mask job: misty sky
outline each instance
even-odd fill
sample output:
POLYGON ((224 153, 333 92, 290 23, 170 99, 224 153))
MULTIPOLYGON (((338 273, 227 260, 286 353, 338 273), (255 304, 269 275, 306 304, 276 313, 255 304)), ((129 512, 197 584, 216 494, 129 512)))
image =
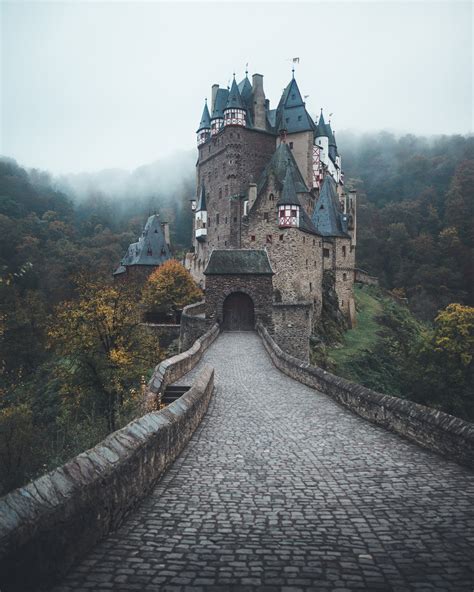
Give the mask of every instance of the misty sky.
POLYGON ((472 5, 467 2, 373 2, 237 3, 85 2, 19 2, 1 3, 1 107, 0 154, 16 158, 20 164, 47 169, 55 173, 118 167, 132 168, 195 145, 195 131, 213 82, 226 86, 235 71, 239 80, 244 76, 245 64, 249 62, 249 73, 263 73, 266 95, 274 108, 291 75, 291 57, 301 57, 295 75, 310 113, 316 115, 322 106, 326 114, 333 113, 332 121, 335 131, 351 129, 360 132, 383 129, 419 134, 472 133, 472 5))

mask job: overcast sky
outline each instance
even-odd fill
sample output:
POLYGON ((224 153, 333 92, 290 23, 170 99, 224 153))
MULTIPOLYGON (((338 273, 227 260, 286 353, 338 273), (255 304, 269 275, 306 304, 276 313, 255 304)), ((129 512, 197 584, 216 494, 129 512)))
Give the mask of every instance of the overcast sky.
POLYGON ((132 168, 195 145, 195 131, 213 82, 226 86, 235 71, 239 80, 244 76, 245 64, 249 62, 249 77, 253 72, 263 73, 265 90, 273 108, 291 76, 291 58, 300 57, 295 76, 311 114, 316 115, 321 107, 332 116, 333 129, 361 131, 385 129, 418 134, 472 133, 472 5, 468 2, 373 2, 237 3, 85 2, 17 2, 1 3, 1 105, 0 154, 14 157, 23 165, 47 169, 55 173, 98 170, 107 167, 132 168))

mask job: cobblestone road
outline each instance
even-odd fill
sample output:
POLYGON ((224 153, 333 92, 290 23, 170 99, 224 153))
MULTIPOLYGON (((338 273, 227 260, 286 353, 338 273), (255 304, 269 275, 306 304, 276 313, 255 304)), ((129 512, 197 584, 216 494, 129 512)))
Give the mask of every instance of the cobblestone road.
POLYGON ((216 368, 216 393, 208 414, 183 454, 126 523, 93 550, 55 590, 65 592, 82 590, 151 591, 288 591, 406 590, 473 591, 474 546, 474 474, 352 415, 330 399, 294 381, 274 368, 256 334, 222 334, 202 359, 216 368))

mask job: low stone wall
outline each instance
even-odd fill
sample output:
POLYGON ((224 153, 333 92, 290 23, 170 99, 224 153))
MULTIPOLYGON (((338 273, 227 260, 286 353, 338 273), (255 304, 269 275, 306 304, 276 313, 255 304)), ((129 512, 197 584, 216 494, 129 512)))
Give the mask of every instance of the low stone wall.
POLYGON ((122 429, 112 434, 94 448, 79 455, 61 467, 2 498, 0 502, 0 589, 4 592, 39 590, 45 585, 49 585, 69 568, 71 564, 110 531, 116 528, 133 507, 147 494, 161 475, 179 454, 191 437, 206 411, 213 391, 214 371, 208 364, 203 369, 188 392, 161 412, 150 413, 132 422, 122 429))
POLYGON ((364 270, 357 268, 354 271, 354 282, 359 283, 366 285, 370 285, 377 286, 379 285, 379 281, 377 277, 371 276, 364 270))
POLYGON ((167 386, 175 382, 194 367, 200 360, 204 352, 219 334, 219 328, 216 323, 207 332, 196 340, 190 349, 177 355, 163 361, 156 367, 149 383, 145 397, 145 411, 152 411, 158 408, 162 396, 167 386))
POLYGON ((267 351, 276 367, 292 378, 328 395, 363 418, 392 431, 424 447, 448 457, 460 463, 474 468, 474 425, 437 410, 402 399, 379 393, 334 375, 287 354, 277 345, 264 326, 258 324, 257 329, 267 351))
POLYGON ((273 303, 273 335, 275 340, 282 349, 288 354, 297 356, 304 360, 309 360, 309 342, 313 320, 313 303, 273 303))
POLYGON ((206 307, 204 301, 198 303, 186 306, 183 310, 181 320, 179 339, 180 344, 179 349, 181 352, 190 348, 194 342, 206 332, 212 324, 212 321, 207 320, 204 316, 206 307))

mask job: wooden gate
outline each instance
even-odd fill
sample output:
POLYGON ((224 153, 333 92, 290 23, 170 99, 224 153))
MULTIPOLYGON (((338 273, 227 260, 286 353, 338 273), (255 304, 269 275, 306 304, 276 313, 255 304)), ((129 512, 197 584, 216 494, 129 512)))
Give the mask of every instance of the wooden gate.
POLYGON ((236 292, 229 295, 225 300, 223 306, 223 328, 227 331, 250 331, 254 330, 254 305, 252 300, 247 294, 240 292, 236 292))

